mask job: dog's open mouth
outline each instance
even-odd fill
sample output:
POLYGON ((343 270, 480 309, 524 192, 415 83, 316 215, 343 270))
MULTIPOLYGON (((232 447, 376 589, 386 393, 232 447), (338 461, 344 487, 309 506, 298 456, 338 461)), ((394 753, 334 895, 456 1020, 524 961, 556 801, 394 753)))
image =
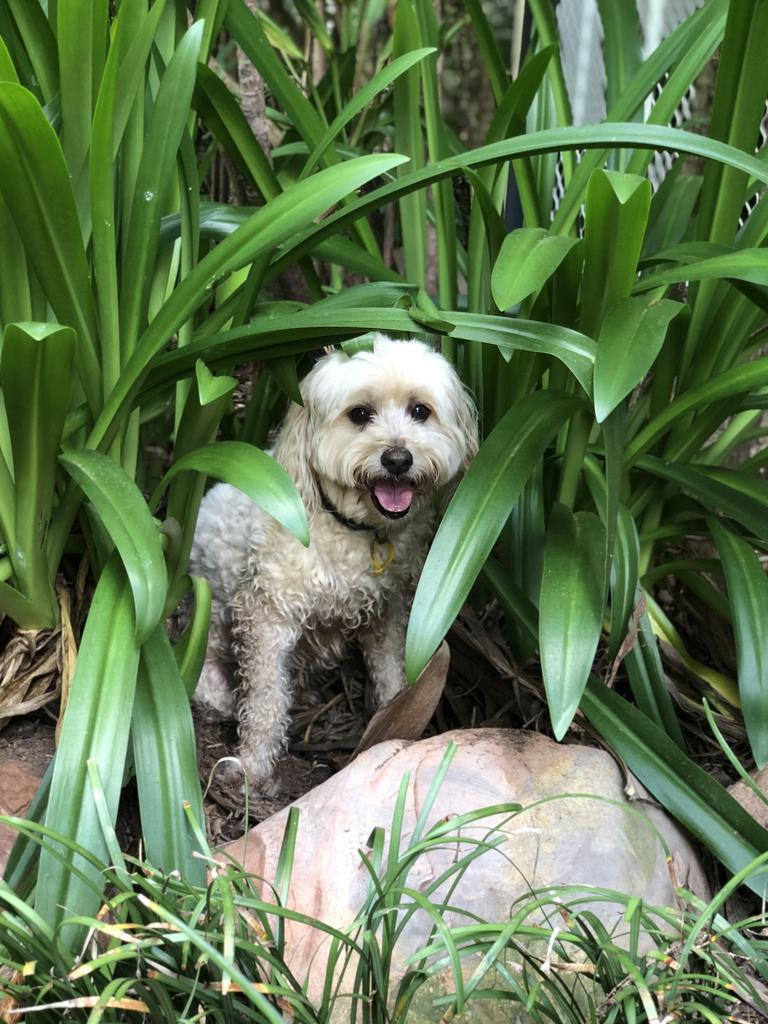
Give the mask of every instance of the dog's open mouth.
POLYGON ((414 494, 414 484, 406 478, 389 477, 376 481, 371 488, 372 501, 380 513, 389 518, 396 519, 404 517, 410 509, 414 494))

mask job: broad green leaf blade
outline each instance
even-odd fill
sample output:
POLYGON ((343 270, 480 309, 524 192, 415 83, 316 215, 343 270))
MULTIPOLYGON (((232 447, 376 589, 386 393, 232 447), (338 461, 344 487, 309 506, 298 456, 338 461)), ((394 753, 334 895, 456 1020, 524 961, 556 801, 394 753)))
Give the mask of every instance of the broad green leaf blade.
POLYGON ((190 452, 174 463, 154 492, 150 503, 154 507, 168 484, 178 473, 193 470, 226 482, 238 488, 279 522, 305 545, 309 545, 309 530, 307 516, 294 482, 282 467, 272 458, 261 450, 243 442, 223 441, 190 452))
POLYGON ((492 272, 491 283, 494 300, 499 308, 503 310, 515 305, 540 289, 554 272, 568 253, 578 242, 577 238, 553 235, 542 228, 521 228, 512 232, 505 238, 492 272))
POLYGON ((101 406, 101 387, 99 361, 96 348, 96 329, 92 290, 71 183, 60 144, 37 100, 21 86, 11 83, 1 83, 0 95, 0 189, 48 301, 60 323, 74 328, 78 336, 77 360, 81 381, 93 412, 101 406))
POLYGON ((633 297, 620 300, 608 310, 599 334, 594 372, 594 392, 595 414, 598 422, 603 422, 618 405, 640 382, 651 367, 664 342, 669 322, 684 308, 680 303, 655 298, 645 301, 633 297))
POLYGON ((412 607, 406 643, 406 671, 411 682, 416 679, 442 640, 470 590, 526 482, 556 432, 581 404, 578 399, 542 390, 526 397, 506 414, 484 443, 455 492, 433 542, 422 573, 412 607))
POLYGON ((132 740, 143 835, 149 861, 165 872, 178 871, 193 884, 205 886, 206 862, 191 855, 197 845, 188 825, 184 805, 188 804, 199 827, 204 827, 204 815, 198 774, 194 732, 188 696, 165 629, 161 624, 142 647, 133 715, 132 740))
POLYGON ((167 585, 167 578, 160 533, 153 520, 143 496, 134 482, 109 456, 96 451, 81 450, 65 452, 59 460, 93 505, 108 534, 114 542, 129 579, 135 605, 136 640, 138 647, 146 640, 160 621, 164 608, 167 585))
POLYGON ((584 269, 582 285, 580 327, 584 334, 594 337, 598 335, 607 311, 619 300, 629 296, 636 277, 636 270, 649 213, 652 190, 649 180, 637 176, 596 169, 590 178, 585 198, 584 269))
MULTIPOLYGON (((157 0, 148 15, 142 17, 138 28, 130 20, 131 9, 123 6, 110 27, 112 35, 109 52, 97 97, 90 135, 89 166, 93 257, 92 261, 99 316, 100 345, 104 394, 108 394, 118 379, 121 367, 117 260, 119 253, 117 242, 118 219, 115 208, 117 180, 115 161, 138 90, 144 83, 145 67, 165 0, 157 0)), ((130 155, 138 159, 138 146, 130 155)))
POLYGON ((601 633, 604 604, 602 564, 605 546, 605 529, 597 516, 588 512, 573 513, 565 505, 557 504, 553 508, 545 543, 539 615, 539 647, 548 706, 555 738, 559 740, 565 735, 576 712, 590 672, 601 633))
POLYGON ((229 274, 268 253, 286 238, 305 228, 336 202, 368 181, 403 162, 403 156, 390 154, 361 157, 322 171, 293 186, 252 214, 248 221, 235 231, 197 264, 178 286, 144 333, 121 375, 120 381, 106 401, 89 440, 89 447, 101 446, 115 425, 115 419, 125 408, 131 396, 135 395, 153 357, 157 355, 169 338, 209 296, 211 287, 229 274))
MULTIPOLYGON (((636 776, 661 804, 735 874, 768 849, 768 834, 732 796, 703 769, 699 767, 656 725, 624 699, 592 676, 583 695, 581 708, 590 721, 636 776)), ((765 896, 768 877, 762 872, 747 883, 759 896, 765 896)))
MULTIPOLYGON (((631 614, 636 604, 639 567, 639 538, 634 520, 624 505, 618 502, 615 526, 615 541, 612 551, 613 556, 610 567, 611 613, 611 627, 608 642, 608 657, 615 658, 626 635, 631 614)), ((584 478, 604 523, 609 523, 612 502, 608 499, 608 481, 600 471, 594 458, 588 455, 584 461, 584 478)), ((612 532, 607 527, 606 535, 612 532)))
MULTIPOLYGON (((135 627, 130 589, 120 561, 113 557, 99 580, 86 624, 71 685, 55 763, 45 825, 87 848, 107 864, 109 857, 87 775, 87 761, 92 758, 104 783, 105 798, 113 822, 116 818, 129 735, 139 653, 134 641, 135 627)), ((100 905, 105 881, 103 873, 58 843, 53 849, 46 847, 41 852, 35 901, 37 911, 54 926, 71 913, 94 915, 100 905), (72 869, 79 869, 89 881, 80 880, 72 869)), ((78 939, 71 929, 62 937, 73 948, 78 939)))
POLYGON ((710 531, 720 554, 732 612, 736 647, 738 682, 744 722, 752 751, 758 768, 762 769, 768 761, 768 635, 765 630, 768 619, 768 578, 756 553, 750 544, 724 528, 716 519, 709 519, 710 531))
POLYGON ((56 460, 70 399, 76 343, 74 331, 69 327, 29 323, 8 325, 4 333, 0 376, 5 402, 15 475, 15 505, 12 538, 15 544, 9 551, 18 589, 37 607, 41 625, 52 625, 57 616, 55 597, 45 555, 45 531, 51 515, 56 475, 56 460))

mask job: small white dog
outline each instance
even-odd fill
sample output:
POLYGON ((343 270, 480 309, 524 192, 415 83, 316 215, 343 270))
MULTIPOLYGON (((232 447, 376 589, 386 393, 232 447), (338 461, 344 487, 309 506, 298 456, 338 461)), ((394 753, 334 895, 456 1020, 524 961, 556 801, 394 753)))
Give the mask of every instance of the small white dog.
POLYGON ((476 413, 451 363, 421 342, 392 340, 377 334, 372 351, 361 351, 350 357, 337 351, 320 359, 301 384, 304 406, 291 405, 272 453, 295 481, 308 513, 311 545, 307 548, 233 486, 219 484, 209 491, 201 505, 189 570, 208 579, 213 591, 213 611, 206 662, 194 698, 214 715, 239 720, 240 761, 251 783, 268 792, 274 763, 285 742, 295 679, 338 664, 349 642, 357 639, 379 703, 387 701, 404 686, 404 638, 410 604, 434 529, 434 491, 451 487, 477 450, 476 413))

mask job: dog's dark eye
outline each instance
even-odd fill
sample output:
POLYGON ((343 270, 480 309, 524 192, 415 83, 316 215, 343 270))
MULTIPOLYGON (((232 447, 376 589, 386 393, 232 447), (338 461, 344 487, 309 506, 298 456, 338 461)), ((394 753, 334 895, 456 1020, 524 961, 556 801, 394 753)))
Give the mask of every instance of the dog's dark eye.
POLYGON ((414 420, 418 422, 424 422, 429 418, 431 411, 427 406, 421 403, 416 403, 411 410, 411 415, 414 420))
POLYGON ((352 423, 359 426, 364 426, 372 419, 372 410, 367 406, 359 406, 351 409, 347 414, 352 423))

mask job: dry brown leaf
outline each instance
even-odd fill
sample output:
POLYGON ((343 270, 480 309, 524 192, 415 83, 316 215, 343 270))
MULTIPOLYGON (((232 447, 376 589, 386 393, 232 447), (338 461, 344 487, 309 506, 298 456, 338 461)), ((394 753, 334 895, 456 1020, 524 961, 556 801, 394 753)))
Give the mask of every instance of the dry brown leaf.
POLYGON ((450 653, 447 642, 443 641, 414 684, 399 693, 373 716, 354 752, 351 759, 378 743, 393 739, 415 740, 420 738, 433 715, 444 689, 450 661, 450 653))

